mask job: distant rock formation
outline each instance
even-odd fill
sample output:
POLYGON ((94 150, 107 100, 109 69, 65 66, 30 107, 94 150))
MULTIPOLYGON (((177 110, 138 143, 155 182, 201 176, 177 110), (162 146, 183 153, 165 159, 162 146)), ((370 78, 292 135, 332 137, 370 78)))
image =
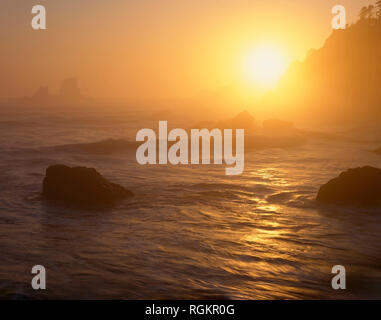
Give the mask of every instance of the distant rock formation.
POLYGON ((244 129, 248 132, 257 131, 258 129, 257 125, 256 125, 254 117, 247 111, 245 110, 232 119, 221 121, 216 124, 216 128, 225 129, 244 129))
POLYGON ((33 96, 25 98, 20 101, 22 105, 30 107, 58 107, 56 106, 73 107, 87 105, 91 103, 91 99, 87 98, 82 94, 78 84, 78 80, 75 78, 68 78, 63 81, 60 89, 58 94, 49 94, 49 87, 41 87, 37 90, 33 96))
POLYGON ((317 197, 317 201, 329 204, 344 205, 348 205, 360 207, 375 207, 381 206, 381 169, 368 166, 358 168, 350 169, 342 173, 338 177, 331 180, 320 188, 317 197))
POLYGON ((243 111, 233 118, 225 120, 217 121, 202 121, 195 124, 189 128, 205 128, 210 130, 215 128, 222 129, 245 129, 246 133, 254 132, 258 130, 258 126, 256 124, 254 117, 247 111, 243 111))
POLYGON ((119 200, 133 196, 133 193, 121 186, 110 182, 106 179, 93 168, 79 167, 70 167, 63 165, 54 165, 48 167, 46 171, 46 175, 43 181, 43 194, 47 199, 60 201, 68 205, 83 207, 95 207, 112 205, 119 200))
POLYGON ((50 94, 49 93, 49 88, 47 87, 40 87, 35 93, 33 97, 31 98, 38 100, 46 100, 51 98, 50 94))
POLYGON ((54 96, 49 93, 49 88, 46 86, 41 86, 43 87, 38 88, 34 94, 33 96, 24 98, 22 99, 21 103, 27 105, 49 105, 53 103, 54 103, 54 96))

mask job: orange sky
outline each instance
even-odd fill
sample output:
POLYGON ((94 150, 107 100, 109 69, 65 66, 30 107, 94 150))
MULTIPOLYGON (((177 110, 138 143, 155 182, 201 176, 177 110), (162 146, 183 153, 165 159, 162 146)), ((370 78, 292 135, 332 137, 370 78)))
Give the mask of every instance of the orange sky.
POLYGON ((302 59, 309 49, 320 47, 330 33, 331 9, 336 4, 346 5, 349 23, 354 20, 361 6, 369 4, 370 0, 313 1, 291 0, 256 1, 252 0, 90 0, 41 1, 23 0, 2 0, 0 19, 3 26, 0 30, 1 81, 0 98, 32 94, 37 87, 48 84, 55 91, 62 79, 73 76, 79 77, 82 89, 88 94, 95 97, 109 97, 121 99, 160 99, 190 97, 203 90, 211 90, 229 84, 246 85, 242 71, 242 61, 252 47, 262 43, 270 43, 282 48, 288 63, 295 59, 302 59), (36 4, 46 5, 48 18, 46 31, 33 31, 30 26, 31 18, 31 7, 36 4))

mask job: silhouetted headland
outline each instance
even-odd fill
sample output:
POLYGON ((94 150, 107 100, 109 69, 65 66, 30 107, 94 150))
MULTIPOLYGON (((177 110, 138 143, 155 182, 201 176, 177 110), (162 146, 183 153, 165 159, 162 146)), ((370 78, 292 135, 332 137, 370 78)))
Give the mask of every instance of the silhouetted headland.
POLYGON ((309 120, 342 124, 374 121, 380 118, 381 93, 380 89, 381 77, 381 66, 380 62, 381 52, 381 23, 379 19, 369 18, 361 18, 359 21, 343 30, 334 30, 320 49, 311 49, 303 62, 297 61, 292 63, 280 81, 275 91, 268 94, 263 104, 266 109, 279 116, 295 120, 309 120))

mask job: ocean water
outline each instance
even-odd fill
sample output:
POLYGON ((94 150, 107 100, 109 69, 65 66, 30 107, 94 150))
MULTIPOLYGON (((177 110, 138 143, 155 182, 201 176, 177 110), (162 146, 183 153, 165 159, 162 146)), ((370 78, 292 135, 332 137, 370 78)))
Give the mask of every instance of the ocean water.
MULTIPOLYGON (((140 119, 132 113, 50 113, 3 114, 0 126, 0 298, 57 299, 164 299, 220 298, 233 299, 314 299, 381 298, 381 211, 320 205, 314 200, 320 185, 349 168, 367 165, 381 167, 381 156, 369 151, 381 146, 381 135, 369 134, 360 137, 357 131, 341 131, 337 138, 307 137, 304 143, 286 148, 265 148, 248 150, 245 157, 245 172, 240 176, 225 176, 225 166, 141 166, 136 163, 134 148, 124 152, 90 152, 81 149, 80 144, 120 138, 134 141, 137 130, 146 127, 157 128, 157 121, 140 119), (41 196, 42 182, 47 166, 59 163, 68 165, 94 167, 109 180, 121 184, 135 193, 135 197, 121 202, 113 208, 91 211, 70 208, 46 201, 41 196), (38 292, 31 289, 31 270, 34 265, 44 265, 47 271, 47 290, 38 292), (331 288, 331 267, 342 264, 347 270, 347 289, 336 291, 331 288)), ((178 127, 188 127, 179 121, 178 127)))

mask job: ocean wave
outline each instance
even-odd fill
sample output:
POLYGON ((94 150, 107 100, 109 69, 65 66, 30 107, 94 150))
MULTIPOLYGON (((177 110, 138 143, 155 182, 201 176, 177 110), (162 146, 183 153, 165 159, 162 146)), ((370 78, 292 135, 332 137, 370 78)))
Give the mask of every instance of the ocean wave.
POLYGON ((51 147, 47 147, 46 149, 55 151, 70 152, 81 152, 91 154, 102 154, 100 155, 108 154, 128 152, 137 147, 137 143, 133 142, 123 139, 114 139, 110 138, 105 140, 89 143, 81 143, 73 144, 59 145, 51 147))

